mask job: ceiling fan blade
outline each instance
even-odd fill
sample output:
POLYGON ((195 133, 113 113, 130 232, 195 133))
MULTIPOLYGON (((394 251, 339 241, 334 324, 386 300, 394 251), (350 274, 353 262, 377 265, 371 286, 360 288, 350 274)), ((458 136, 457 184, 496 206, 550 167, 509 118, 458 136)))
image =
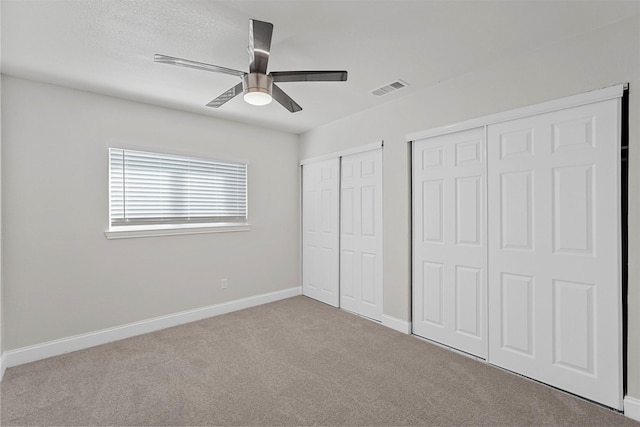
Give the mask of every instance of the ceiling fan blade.
POLYGON ((162 63, 179 66, 201 70, 222 73, 236 76, 243 77, 245 73, 241 71, 204 63, 158 54, 154 54, 154 62, 162 63))
POLYGON ((274 82, 289 82, 312 81, 346 81, 348 72, 343 70, 341 71, 293 71, 273 72, 269 73, 274 82))
POLYGON ((249 48, 250 70, 251 73, 257 73, 266 74, 267 66, 269 58, 273 29, 273 24, 252 19, 249 22, 249 48))
POLYGON ((273 84, 272 89, 272 97, 284 107, 292 113, 294 113, 302 110, 302 107, 299 105, 291 98, 280 88, 277 85, 273 84))
POLYGON ((243 93, 243 84, 239 82, 239 84, 231 88, 207 104, 205 105, 208 107, 217 108, 221 106, 239 94, 243 93))

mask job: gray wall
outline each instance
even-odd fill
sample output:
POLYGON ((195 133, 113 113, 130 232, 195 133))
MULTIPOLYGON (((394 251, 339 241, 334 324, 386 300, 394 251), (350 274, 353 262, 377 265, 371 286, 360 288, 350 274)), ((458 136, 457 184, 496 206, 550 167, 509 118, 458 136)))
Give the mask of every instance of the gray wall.
MULTIPOLYGON (((0 361, 4 348, 3 338, 4 336, 4 322, 3 301, 2 271, 2 227, 0 226, 0 361)), ((1 102, 0 104, 0 225, 2 224, 2 191, 1 193, 2 183, 1 157, 2 149, 2 115, 1 102)), ((0 79, 0 100, 2 97, 2 84, 0 79)), ((1 21, 1 13, 2 7, 0 4, 0 23, 1 21)), ((0 366, 0 377, 2 377, 3 373, 0 366)), ((2 56, 0 48, 0 64, 2 56)), ((1 32, 0 30, 0 47, 1 45, 1 32)), ((0 76, 2 70, 0 65, 0 76)))
POLYGON ((284 289, 299 286, 299 204, 297 136, 289 134, 25 80, 2 76, 3 145, 2 174, 4 268, 3 272, 5 333, 3 347, 4 351, 163 315, 284 289), (216 158, 249 160, 249 220, 253 227, 252 231, 110 240, 103 235, 108 226, 108 148, 112 145, 207 156, 216 158), (229 288, 222 291, 219 280, 228 278, 229 288))
POLYGON ((630 81, 630 115, 631 119, 630 140, 630 215, 629 351, 628 388, 630 396, 640 397, 640 166, 640 119, 640 18, 636 15, 623 21, 586 34, 577 35, 546 47, 505 59, 480 70, 460 76, 425 89, 418 93, 307 132, 301 136, 300 158, 304 159, 383 139, 385 144, 383 152, 384 196, 384 314, 401 319, 410 320, 410 178, 408 145, 405 141, 406 134, 469 119, 630 81))

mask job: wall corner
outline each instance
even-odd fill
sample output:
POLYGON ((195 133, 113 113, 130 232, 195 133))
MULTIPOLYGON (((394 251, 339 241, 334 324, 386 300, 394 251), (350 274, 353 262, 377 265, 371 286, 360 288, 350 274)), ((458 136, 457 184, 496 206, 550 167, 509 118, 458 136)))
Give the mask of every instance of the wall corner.
POLYGON ((633 398, 628 395, 624 397, 623 406, 624 404, 624 415, 629 418, 633 419, 640 422, 640 399, 633 398))
POLYGON ((6 357, 4 353, 3 352, 1 356, 0 354, 0 382, 2 381, 6 368, 6 357))
POLYGON ((411 326, 411 322, 405 321, 388 315, 382 314, 382 325, 390 328, 400 332, 406 334, 410 335, 412 331, 411 326))

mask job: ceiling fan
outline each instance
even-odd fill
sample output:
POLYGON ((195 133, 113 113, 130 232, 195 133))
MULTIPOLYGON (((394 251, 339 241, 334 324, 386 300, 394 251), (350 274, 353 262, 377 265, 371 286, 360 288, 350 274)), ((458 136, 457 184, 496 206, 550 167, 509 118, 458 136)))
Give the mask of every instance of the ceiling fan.
POLYGON ((228 90, 207 104, 208 107, 218 108, 236 96, 242 93, 245 101, 253 105, 267 105, 274 99, 292 113, 302 110, 302 107, 286 94, 276 83, 284 82, 315 81, 347 81, 347 71, 278 71, 267 73, 267 68, 273 29, 273 24, 252 19, 249 22, 249 73, 224 67, 158 54, 153 57, 155 62, 232 75, 240 77, 242 82, 228 90))

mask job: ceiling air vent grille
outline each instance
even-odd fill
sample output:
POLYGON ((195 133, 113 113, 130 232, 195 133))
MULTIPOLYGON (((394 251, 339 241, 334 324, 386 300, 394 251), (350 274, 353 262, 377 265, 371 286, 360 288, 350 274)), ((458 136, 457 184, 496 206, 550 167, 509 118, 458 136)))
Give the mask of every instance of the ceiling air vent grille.
POLYGON ((401 80, 397 80, 393 82, 376 89, 372 91, 372 94, 378 96, 382 96, 405 87, 409 84, 401 80))

